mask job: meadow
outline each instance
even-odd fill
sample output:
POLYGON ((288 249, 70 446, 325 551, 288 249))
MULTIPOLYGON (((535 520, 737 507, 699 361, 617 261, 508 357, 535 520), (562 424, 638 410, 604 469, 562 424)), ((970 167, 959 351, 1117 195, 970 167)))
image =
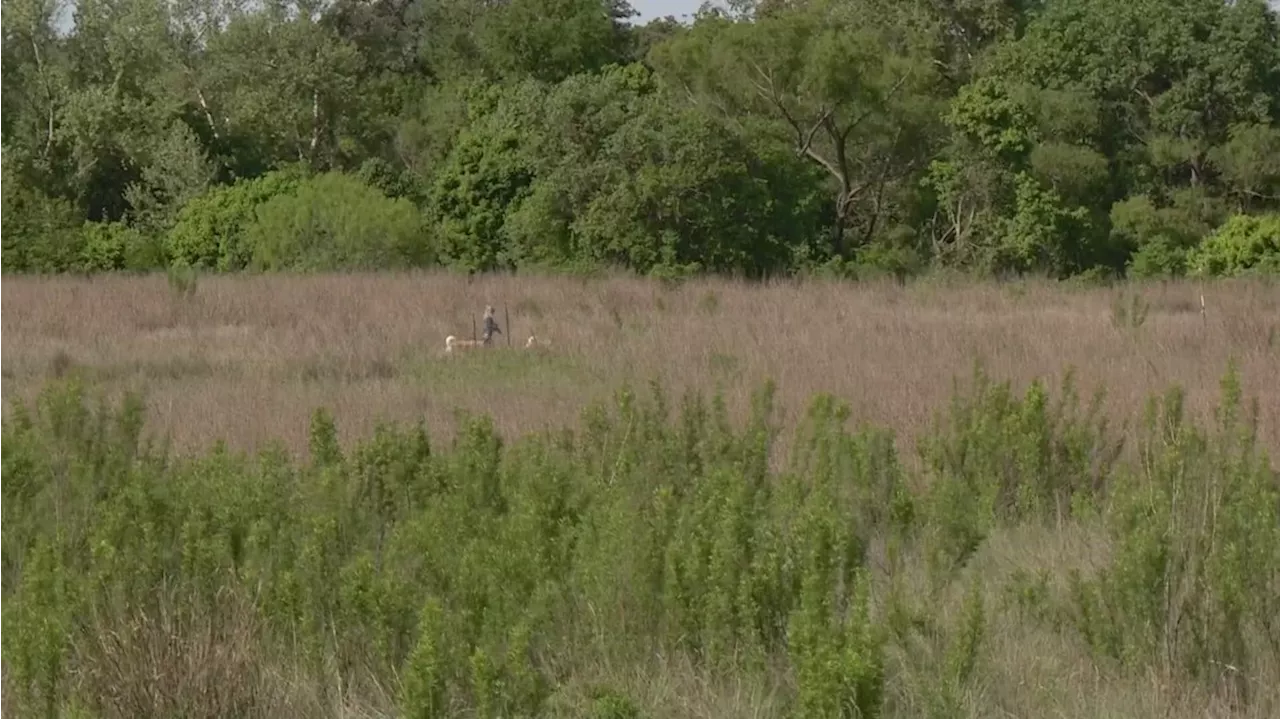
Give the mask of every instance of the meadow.
POLYGON ((670 284, 623 278, 580 279, 402 273, 299 276, 8 278, 3 282, 3 712, 26 716, 683 717, 1271 717, 1280 708, 1280 292, 1265 280, 1117 284, 790 281, 761 285, 717 279, 670 284), (445 335, 469 336, 485 304, 496 305, 504 333, 492 348, 446 357, 445 335), (539 352, 520 349, 530 333, 551 343, 539 352))
POLYGON ((677 396, 685 390, 722 391, 735 420, 746 417, 750 393, 768 378, 776 382, 785 423, 795 419, 816 392, 830 392, 850 403, 853 419, 892 428, 906 442, 920 432, 979 361, 992 377, 1023 385, 1038 377, 1054 385, 1072 368, 1084 396, 1104 387, 1109 411, 1132 420, 1149 396, 1175 384, 1187 390, 1189 408, 1202 413, 1212 405, 1229 358, 1237 361, 1243 382, 1260 401, 1262 442, 1274 453, 1280 451, 1280 384, 1271 379, 1280 345, 1280 289, 1266 281, 1132 283, 1110 288, 1087 288, 1051 283, 995 284, 931 281, 902 286, 892 283, 786 282, 765 286, 714 279, 669 286, 640 279, 561 279, 536 277, 369 273, 340 275, 212 277, 199 279, 193 295, 174 290, 164 276, 9 278, 3 282, 4 398, 31 399, 47 378, 78 370, 106 389, 145 391, 149 419, 183 450, 207 449, 218 438, 238 449, 253 450, 278 439, 296 453, 306 453, 308 417, 319 406, 333 410, 342 440, 367 436, 379 421, 424 420, 432 435, 452 435, 456 408, 491 415, 499 432, 508 437, 573 424, 586 404, 608 398, 625 383, 639 388, 654 380, 677 396), (493 304, 506 334, 497 338, 493 353, 446 362, 444 337, 470 338, 486 304, 493 304), (550 351, 532 357, 517 352, 531 333, 551 343, 550 351))

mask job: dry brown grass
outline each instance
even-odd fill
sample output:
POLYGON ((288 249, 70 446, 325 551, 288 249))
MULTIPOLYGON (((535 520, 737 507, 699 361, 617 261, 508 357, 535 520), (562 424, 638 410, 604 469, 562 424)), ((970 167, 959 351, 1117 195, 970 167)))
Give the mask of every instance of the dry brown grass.
MULTIPOLYGON (((777 381, 786 418, 792 420, 820 390, 850 401, 855 418, 891 426, 907 439, 917 436, 978 358, 994 377, 1022 383, 1038 376, 1056 382, 1070 365, 1084 394, 1105 385, 1113 414, 1132 420, 1148 396, 1176 382, 1188 390, 1188 408, 1202 413, 1215 403, 1228 358, 1236 358, 1247 390, 1262 407, 1262 441, 1275 458, 1280 445, 1280 287, 1262 282, 1216 283, 1203 288, 1209 313, 1201 317, 1199 284, 1176 283, 1088 289, 1037 283, 1002 285, 784 283, 764 287, 709 279, 674 288, 635 279, 579 280, 515 277, 464 278, 429 274, 203 278, 193 298, 172 293, 164 278, 8 278, 3 284, 3 400, 30 399, 50 376, 80 371, 111 390, 147 389, 152 429, 172 435, 178 447, 194 451, 220 438, 247 450, 277 438, 303 453, 310 411, 322 405, 332 409, 346 438, 366 435, 378 419, 425 419, 437 436, 452 434, 455 407, 489 413, 507 435, 575 422, 583 404, 655 378, 672 390, 725 388, 732 411, 742 414, 749 392, 768 376, 777 381), (508 307, 512 324, 491 348, 446 357, 444 336, 469 337, 485 303, 508 307), (1150 311, 1139 327, 1121 320, 1135 293, 1150 311), (549 343, 533 353, 522 348, 530 334, 549 343)), ((172 601, 155 609, 96 617, 98 630, 76 647, 80 683, 106 717, 241 712, 248 716, 388 716, 396 681, 387 675, 353 687, 303 670, 287 652, 258 641, 259 621, 236 600, 208 613, 172 601)), ((960 698, 959 716, 1271 717, 1280 700, 1272 680, 1248 710, 1236 711, 1202 687, 1151 674, 1126 674, 1095 662, 1074 633, 1022 614, 1004 593, 1016 572, 1048 571, 1059 595, 1070 567, 1091 575, 1110 555, 1104 532, 1073 524, 1055 530, 1027 527, 997 531, 966 569, 982 577, 989 623, 977 679, 960 698)), ((787 677, 761 682, 710 676, 676 655, 640 665, 587 655, 551 702, 551 716, 585 716, 595 686, 612 686, 634 698, 654 717, 764 717, 780 715, 787 677)), ((944 647, 892 654, 894 716, 923 716, 944 647)), ((940 626, 959 623, 966 581, 956 581, 936 607, 940 626)), ((925 566, 915 561, 899 574, 909 595, 926 600, 925 566)), ((1275 677, 1280 667, 1258 667, 1260 679, 1275 677)))
POLYGON ((106 719, 232 717, 259 718, 337 716, 359 719, 388 716, 393 700, 375 679, 353 687, 337 678, 332 666, 307 672, 300 652, 277 650, 262 639, 266 629, 249 598, 237 590, 224 589, 211 599, 183 596, 158 586, 147 606, 127 608, 115 605, 85 618, 91 629, 77 636, 73 649, 75 697, 89 702, 92 715, 106 719))
POLYGON ((1130 419, 1149 395, 1177 382, 1187 390, 1189 408, 1202 411, 1213 405, 1229 356, 1237 359, 1247 391, 1262 403, 1263 441, 1275 457, 1280 451, 1280 286, 1263 282, 1222 282, 1203 287, 1209 313, 1199 314, 1201 286, 1190 282, 1089 289, 1039 283, 1005 285, 924 283, 911 286, 815 282, 756 285, 719 280, 695 281, 675 288, 639 279, 584 280, 502 276, 469 279, 439 274, 357 274, 321 276, 205 277, 189 299, 172 292, 164 277, 8 278, 3 281, 4 400, 33 397, 48 376, 78 369, 110 389, 146 389, 152 428, 172 435, 177 447, 196 450, 219 438, 246 450, 276 438, 304 452, 309 413, 321 404, 333 409, 344 437, 364 436, 379 419, 424 419, 436 435, 452 435, 455 407, 490 414, 507 435, 573 422, 586 402, 607 396, 627 380, 640 389, 653 377, 671 389, 724 387, 733 412, 744 412, 750 390, 767 377, 777 380, 785 416, 794 419, 815 392, 831 391, 851 403, 855 419, 890 425, 906 439, 916 435, 980 358, 994 377, 1022 383, 1039 376, 1055 384, 1067 366, 1074 366, 1084 394, 1103 384, 1111 411, 1130 419), (511 324, 487 351, 449 358, 442 353, 446 334, 468 339, 486 302, 509 309, 511 324), (1140 328, 1117 323, 1117 301, 1137 293, 1151 309, 1140 328), (530 333, 552 344, 542 353, 520 351, 530 333))

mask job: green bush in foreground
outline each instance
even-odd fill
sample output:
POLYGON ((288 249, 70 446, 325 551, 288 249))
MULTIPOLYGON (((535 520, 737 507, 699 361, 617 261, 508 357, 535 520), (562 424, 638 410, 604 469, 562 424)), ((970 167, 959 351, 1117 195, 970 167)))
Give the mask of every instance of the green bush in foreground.
POLYGON ((1117 461, 1119 439, 1094 406, 1081 410, 1068 382, 1056 400, 1038 383, 1021 398, 979 373, 971 391, 960 392, 921 445, 927 483, 910 482, 891 434, 873 427, 847 430, 848 407, 831 396, 816 397, 801 422, 785 468, 772 459, 778 432, 771 384, 760 388, 745 426, 732 427, 722 399, 686 394, 674 410, 659 386, 586 409, 578 428, 505 441, 487 417, 465 417, 451 447, 436 446, 421 426, 381 426, 364 442, 342 448, 327 411, 312 417, 310 460, 298 464, 277 448, 248 457, 219 448, 201 457, 176 457, 144 438, 141 400, 104 403, 76 378, 49 385, 32 407, 17 406, 3 428, 3 580, 6 701, 22 716, 265 716, 329 714, 352 697, 385 697, 397 717, 647 716, 646 699, 601 683, 595 666, 632 667, 621 674, 652 672, 655 657, 681 662, 707 677, 748 676, 780 697, 767 713, 822 717, 957 716, 979 690, 996 605, 979 577, 960 573, 993 530, 1022 525, 1106 527, 1116 548, 1100 573, 1053 592, 1018 578, 1009 586, 1046 626, 1086 641, 1104 673, 1156 667, 1222 691, 1222 666, 1233 667, 1231 690, 1244 701, 1271 681, 1280 656, 1280 505, 1275 472, 1255 443, 1255 424, 1230 373, 1215 427, 1203 431, 1182 415, 1176 392, 1154 404, 1133 465, 1117 461), (902 585, 912 566, 928 568, 930 590, 912 593, 902 585), (943 613, 949 587, 965 595, 959 610, 943 613))

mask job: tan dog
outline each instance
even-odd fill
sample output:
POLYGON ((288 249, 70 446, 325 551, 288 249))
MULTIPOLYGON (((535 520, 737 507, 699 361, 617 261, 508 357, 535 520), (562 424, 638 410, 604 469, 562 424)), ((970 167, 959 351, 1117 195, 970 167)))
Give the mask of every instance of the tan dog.
POLYGON ((545 339, 540 339, 533 335, 530 335, 525 345, 525 349, 529 350, 546 348, 550 346, 550 341, 545 339))
POLYGON ((455 349, 462 350, 469 350, 478 348, 483 346, 483 342, 478 340, 461 340, 450 334, 446 339, 445 353, 452 353, 455 349))

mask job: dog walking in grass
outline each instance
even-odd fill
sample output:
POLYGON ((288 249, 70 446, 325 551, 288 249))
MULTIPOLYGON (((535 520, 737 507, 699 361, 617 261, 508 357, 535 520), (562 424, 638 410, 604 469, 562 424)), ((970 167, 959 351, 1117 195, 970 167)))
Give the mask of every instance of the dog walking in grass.
POLYGON ((453 335, 449 335, 446 339, 445 352, 451 354, 456 350, 461 351, 477 349, 483 346, 483 342, 478 340, 462 340, 453 335))
POLYGON ((491 305, 487 305, 484 312, 482 330, 480 339, 464 340, 452 335, 447 336, 445 351, 450 354, 457 350, 459 351, 491 346, 494 336, 503 334, 496 320, 494 309, 491 305))

